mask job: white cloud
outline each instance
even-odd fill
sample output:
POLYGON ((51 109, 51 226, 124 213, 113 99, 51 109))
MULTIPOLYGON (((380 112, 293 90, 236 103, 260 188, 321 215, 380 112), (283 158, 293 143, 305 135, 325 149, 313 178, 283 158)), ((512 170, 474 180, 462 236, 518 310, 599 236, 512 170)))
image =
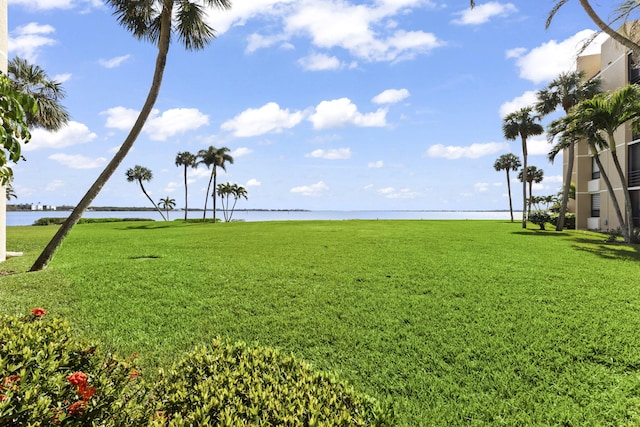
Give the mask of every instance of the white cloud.
POLYGON ((173 193, 179 188, 181 189, 184 184, 185 183, 173 182, 169 182, 165 187, 163 191, 167 193, 173 193))
POLYGON ((221 129, 232 132, 235 137, 249 137, 262 135, 268 133, 278 133, 285 129, 292 128, 301 122, 304 116, 300 111, 290 113, 288 109, 281 109, 276 102, 270 102, 257 109, 248 109, 236 116, 232 119, 225 122, 221 125, 221 129))
POLYGON ((393 187, 387 187, 378 190, 378 193, 382 195, 386 198, 393 199, 412 199, 417 197, 420 194, 409 189, 405 188, 397 190, 393 187))
POLYGON ((382 127, 386 126, 386 116, 387 110, 382 108, 372 113, 363 114, 359 112, 357 106, 350 101, 347 97, 329 101, 322 101, 315 109, 315 113, 308 118, 313 124, 314 129, 340 128, 350 124, 362 127, 382 127))
MULTIPOLYGON (((541 155, 546 156, 554 145, 548 143, 546 138, 543 134, 542 136, 531 137, 527 139, 527 149, 528 155, 541 155)), ((557 157, 555 161, 558 162, 559 158, 557 157)))
POLYGON ((261 186, 261 182, 259 180, 255 179, 249 179, 245 185, 246 188, 253 187, 261 186))
MULTIPOLYGON (((559 42, 555 40, 552 40, 528 51, 522 48, 512 49, 506 52, 507 58, 515 58, 519 71, 519 76, 524 79, 529 80, 535 83, 541 83, 552 79, 561 73, 575 70, 576 58, 578 53, 586 41, 590 39, 594 33, 592 30, 583 30, 568 38, 559 42)), ((587 51, 597 50, 604 40, 606 40, 606 35, 600 35, 592 42, 587 51)))
POLYGON ((206 166, 202 166, 195 169, 189 169, 188 171, 188 175, 196 179, 206 177, 206 178, 210 177, 211 173, 210 169, 206 168, 206 166))
MULTIPOLYGON (((143 130, 152 140, 163 141, 174 135, 197 129, 209 123, 208 117, 196 109, 186 108, 176 108, 167 110, 161 114, 155 108, 152 112, 143 129, 143 130)), ((131 129, 140 112, 120 106, 111 108, 101 113, 107 116, 106 127, 127 131, 131 129)))
POLYGON ((247 147, 239 147, 231 152, 232 157, 234 157, 234 159, 242 157, 250 154, 254 151, 247 147))
POLYGON ((62 74, 58 74, 53 76, 52 79, 57 82, 62 83, 63 83, 70 80, 72 76, 72 74, 70 73, 64 73, 62 74))
POLYGON ((13 37, 9 37, 8 45, 10 54, 22 57, 30 62, 36 62, 39 52, 42 47, 54 45, 57 41, 45 35, 55 32, 55 28, 50 25, 43 25, 33 22, 22 26, 18 27, 12 31, 13 37))
POLYGON ((339 149, 332 149, 328 150, 318 149, 306 155, 306 157, 320 158, 324 159, 333 160, 342 160, 351 158, 351 152, 350 148, 341 148, 339 149))
POLYGON ((342 63, 337 57, 324 54, 314 54, 298 59, 298 63, 303 69, 311 71, 336 70, 342 68, 342 63))
POLYGON ((275 29, 271 34, 255 34, 248 38, 247 52, 252 52, 263 47, 269 47, 276 43, 288 43, 296 37, 308 38, 316 49, 328 49, 341 48, 357 58, 369 61, 397 61, 411 58, 418 54, 426 53, 445 44, 432 34, 421 31, 407 31, 397 27, 398 23, 392 20, 394 16, 405 14, 410 8, 427 7, 435 7, 430 0, 415 0, 377 1, 370 4, 354 4, 341 0, 309 0, 305 1, 283 0, 256 0, 235 3, 231 11, 217 12, 210 14, 211 25, 221 34, 234 25, 244 25, 248 20, 259 17, 268 19, 277 24, 269 26, 275 29))
POLYGON ((305 186, 300 186, 292 188, 289 192, 299 194, 306 196, 317 196, 327 191, 329 188, 322 180, 317 183, 305 186))
POLYGON ((49 155, 49 159, 56 161, 61 164, 70 168, 75 169, 90 169, 102 167, 107 163, 107 158, 101 157, 94 159, 81 155, 69 155, 60 153, 49 155))
POLYGON ((490 183, 481 182, 479 183, 475 183, 474 185, 474 189, 478 192, 485 192, 489 190, 490 183))
POLYGON ((23 146, 23 151, 32 151, 43 148, 62 148, 78 144, 88 143, 97 137, 96 133, 92 133, 86 125, 73 121, 69 121, 66 125, 59 130, 54 132, 38 128, 34 129, 31 133, 31 141, 23 146))
POLYGON ((129 54, 121 56, 120 56, 108 59, 101 59, 98 61, 100 65, 106 68, 115 68, 119 66, 124 62, 130 58, 132 56, 129 54))
POLYGON ((499 109, 499 113, 501 118, 505 117, 509 114, 517 111, 525 107, 530 107, 534 106, 537 101, 537 91, 528 91, 523 94, 513 99, 502 104, 499 109))
POLYGON ((487 23, 492 17, 505 17, 518 11, 518 9, 511 3, 505 3, 503 4, 496 1, 493 1, 477 5, 473 9, 467 8, 460 12, 458 12, 459 18, 452 21, 454 23, 460 25, 477 25, 487 23))
POLYGON ((372 99, 372 102, 378 104, 391 104, 399 102, 405 99, 410 96, 409 90, 402 88, 404 89, 388 89, 377 95, 372 99))
POLYGON ((47 183, 46 188, 45 186, 45 191, 50 192, 56 191, 58 189, 64 186, 64 182, 60 180, 56 179, 47 183))
POLYGON ((437 158, 445 158, 451 160, 462 158, 469 158, 473 159, 496 153, 505 150, 509 150, 509 144, 503 143, 492 142, 482 144, 476 143, 469 146, 445 146, 442 144, 437 144, 429 148, 426 153, 427 156, 437 158))
POLYGON ((209 120, 208 116, 193 108, 178 108, 167 110, 158 116, 158 111, 154 110, 144 127, 143 131, 148 134, 150 139, 159 141, 163 141, 172 136, 194 130, 209 124, 209 120))
POLYGON ((382 160, 378 160, 378 161, 368 163, 368 167, 371 168, 381 168, 384 166, 384 162, 382 160))

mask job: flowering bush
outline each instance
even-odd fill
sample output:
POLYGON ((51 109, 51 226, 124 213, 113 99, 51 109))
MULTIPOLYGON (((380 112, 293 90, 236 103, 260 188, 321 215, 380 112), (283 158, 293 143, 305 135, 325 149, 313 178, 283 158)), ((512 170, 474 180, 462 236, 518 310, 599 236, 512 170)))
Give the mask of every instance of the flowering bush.
POLYGON ((230 345, 217 338, 210 347, 195 350, 166 373, 160 370, 158 383, 147 385, 143 379, 136 355, 121 359, 114 355, 98 353, 95 345, 73 338, 67 321, 46 316, 45 309, 34 309, 27 318, 6 317, 0 318, 0 426, 157 426, 230 425, 327 426, 392 425, 393 418, 389 406, 384 410, 370 398, 357 394, 329 376, 313 372, 306 364, 267 348, 251 348, 242 343, 230 345))

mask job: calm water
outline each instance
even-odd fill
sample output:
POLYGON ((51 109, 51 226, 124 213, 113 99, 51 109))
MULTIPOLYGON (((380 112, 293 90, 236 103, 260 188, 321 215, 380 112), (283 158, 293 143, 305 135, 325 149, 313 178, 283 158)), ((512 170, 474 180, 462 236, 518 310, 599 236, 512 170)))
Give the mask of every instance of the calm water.
MULTIPOLYGON (((347 220, 351 219, 412 220, 506 220, 510 218, 509 212, 499 211, 234 211, 233 220, 242 220, 250 222, 257 221, 317 220, 347 220)), ((31 225, 41 217, 67 217, 70 212, 56 211, 32 211, 30 212, 7 212, 7 226, 22 226, 31 225)), ((159 214, 153 211, 123 211, 117 212, 93 211, 85 213, 84 218, 147 218, 155 220, 162 220, 159 214)), ((170 219, 184 218, 184 213, 180 211, 174 211, 170 213, 170 219)), ((202 212, 189 212, 189 218, 202 218, 202 212)), ((514 211, 514 218, 521 218, 521 213, 514 211)), ((223 213, 219 212, 216 217, 223 218, 223 213)), ((211 212, 207 212, 207 217, 211 219, 211 212)))

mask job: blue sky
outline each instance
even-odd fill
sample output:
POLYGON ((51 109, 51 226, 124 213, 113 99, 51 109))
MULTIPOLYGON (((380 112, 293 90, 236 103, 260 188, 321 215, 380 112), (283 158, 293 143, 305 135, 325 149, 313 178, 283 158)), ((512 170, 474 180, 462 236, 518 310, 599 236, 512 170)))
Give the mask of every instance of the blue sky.
MULTIPOLYGON (((163 85, 153 114, 132 150, 92 205, 97 206, 148 206, 137 184, 126 182, 125 170, 139 164, 152 170, 154 178, 145 186, 155 200, 169 196, 184 206, 183 171, 174 165, 177 152, 196 152, 209 146, 229 147, 235 160, 217 180, 240 184, 248 190, 248 200, 239 202, 238 208, 337 210, 483 210, 508 209, 505 173, 493 170, 493 163, 502 153, 522 154, 520 141, 506 141, 502 135, 502 116, 535 100, 535 93, 561 72, 573 69, 578 48, 595 27, 575 0, 562 7, 548 31, 543 27, 553 0, 476 2, 476 8, 470 11, 468 1, 406 0, 234 0, 232 11, 212 11, 209 18, 219 37, 203 51, 187 52, 176 42, 170 49, 163 85)), ((38 129, 23 150, 27 161, 14 166, 17 203, 76 204, 123 141, 145 99, 152 76, 156 52, 154 45, 136 40, 116 22, 109 7, 98 0, 9 0, 9 55, 26 58, 63 83, 71 122, 56 134, 38 129)), ((552 166, 546 158, 546 137, 531 139, 529 163, 545 170, 545 180, 534 188, 534 195, 556 194, 561 185, 561 157, 552 166)), ((203 206, 209 171, 203 166, 189 172, 189 207, 203 206)), ((519 207, 520 190, 516 183, 513 203, 519 207)))

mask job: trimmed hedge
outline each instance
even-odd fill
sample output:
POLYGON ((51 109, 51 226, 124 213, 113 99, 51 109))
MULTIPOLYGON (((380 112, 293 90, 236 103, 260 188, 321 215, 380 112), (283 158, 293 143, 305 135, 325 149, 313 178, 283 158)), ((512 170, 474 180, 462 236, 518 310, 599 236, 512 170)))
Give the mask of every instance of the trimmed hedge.
POLYGON ((6 316, 0 320, 0 426, 45 425, 82 426, 89 425, 112 426, 182 426, 206 425, 215 426, 239 425, 292 426, 392 426, 394 417, 390 404, 384 408, 369 397, 356 393, 329 375, 315 372, 306 364, 270 348, 250 347, 243 343, 229 343, 216 338, 210 346, 196 349, 167 371, 160 370, 159 380, 148 384, 144 380, 135 355, 124 358, 109 353, 101 354, 95 345, 73 338, 68 322, 58 318, 47 318, 45 309, 35 309, 25 318, 6 316))
MULTIPOLYGON (((565 213, 564 229, 575 229, 575 214, 571 213, 565 213)), ((551 215, 551 219, 550 222, 555 226, 557 226, 559 215, 556 213, 551 215)))
MULTIPOLYGON (((153 219, 141 218, 82 218, 78 222, 78 224, 104 223, 113 222, 145 221, 154 221, 153 219)), ((35 221, 33 225, 37 226, 56 225, 60 225, 67 219, 64 217, 43 217, 35 221)))

